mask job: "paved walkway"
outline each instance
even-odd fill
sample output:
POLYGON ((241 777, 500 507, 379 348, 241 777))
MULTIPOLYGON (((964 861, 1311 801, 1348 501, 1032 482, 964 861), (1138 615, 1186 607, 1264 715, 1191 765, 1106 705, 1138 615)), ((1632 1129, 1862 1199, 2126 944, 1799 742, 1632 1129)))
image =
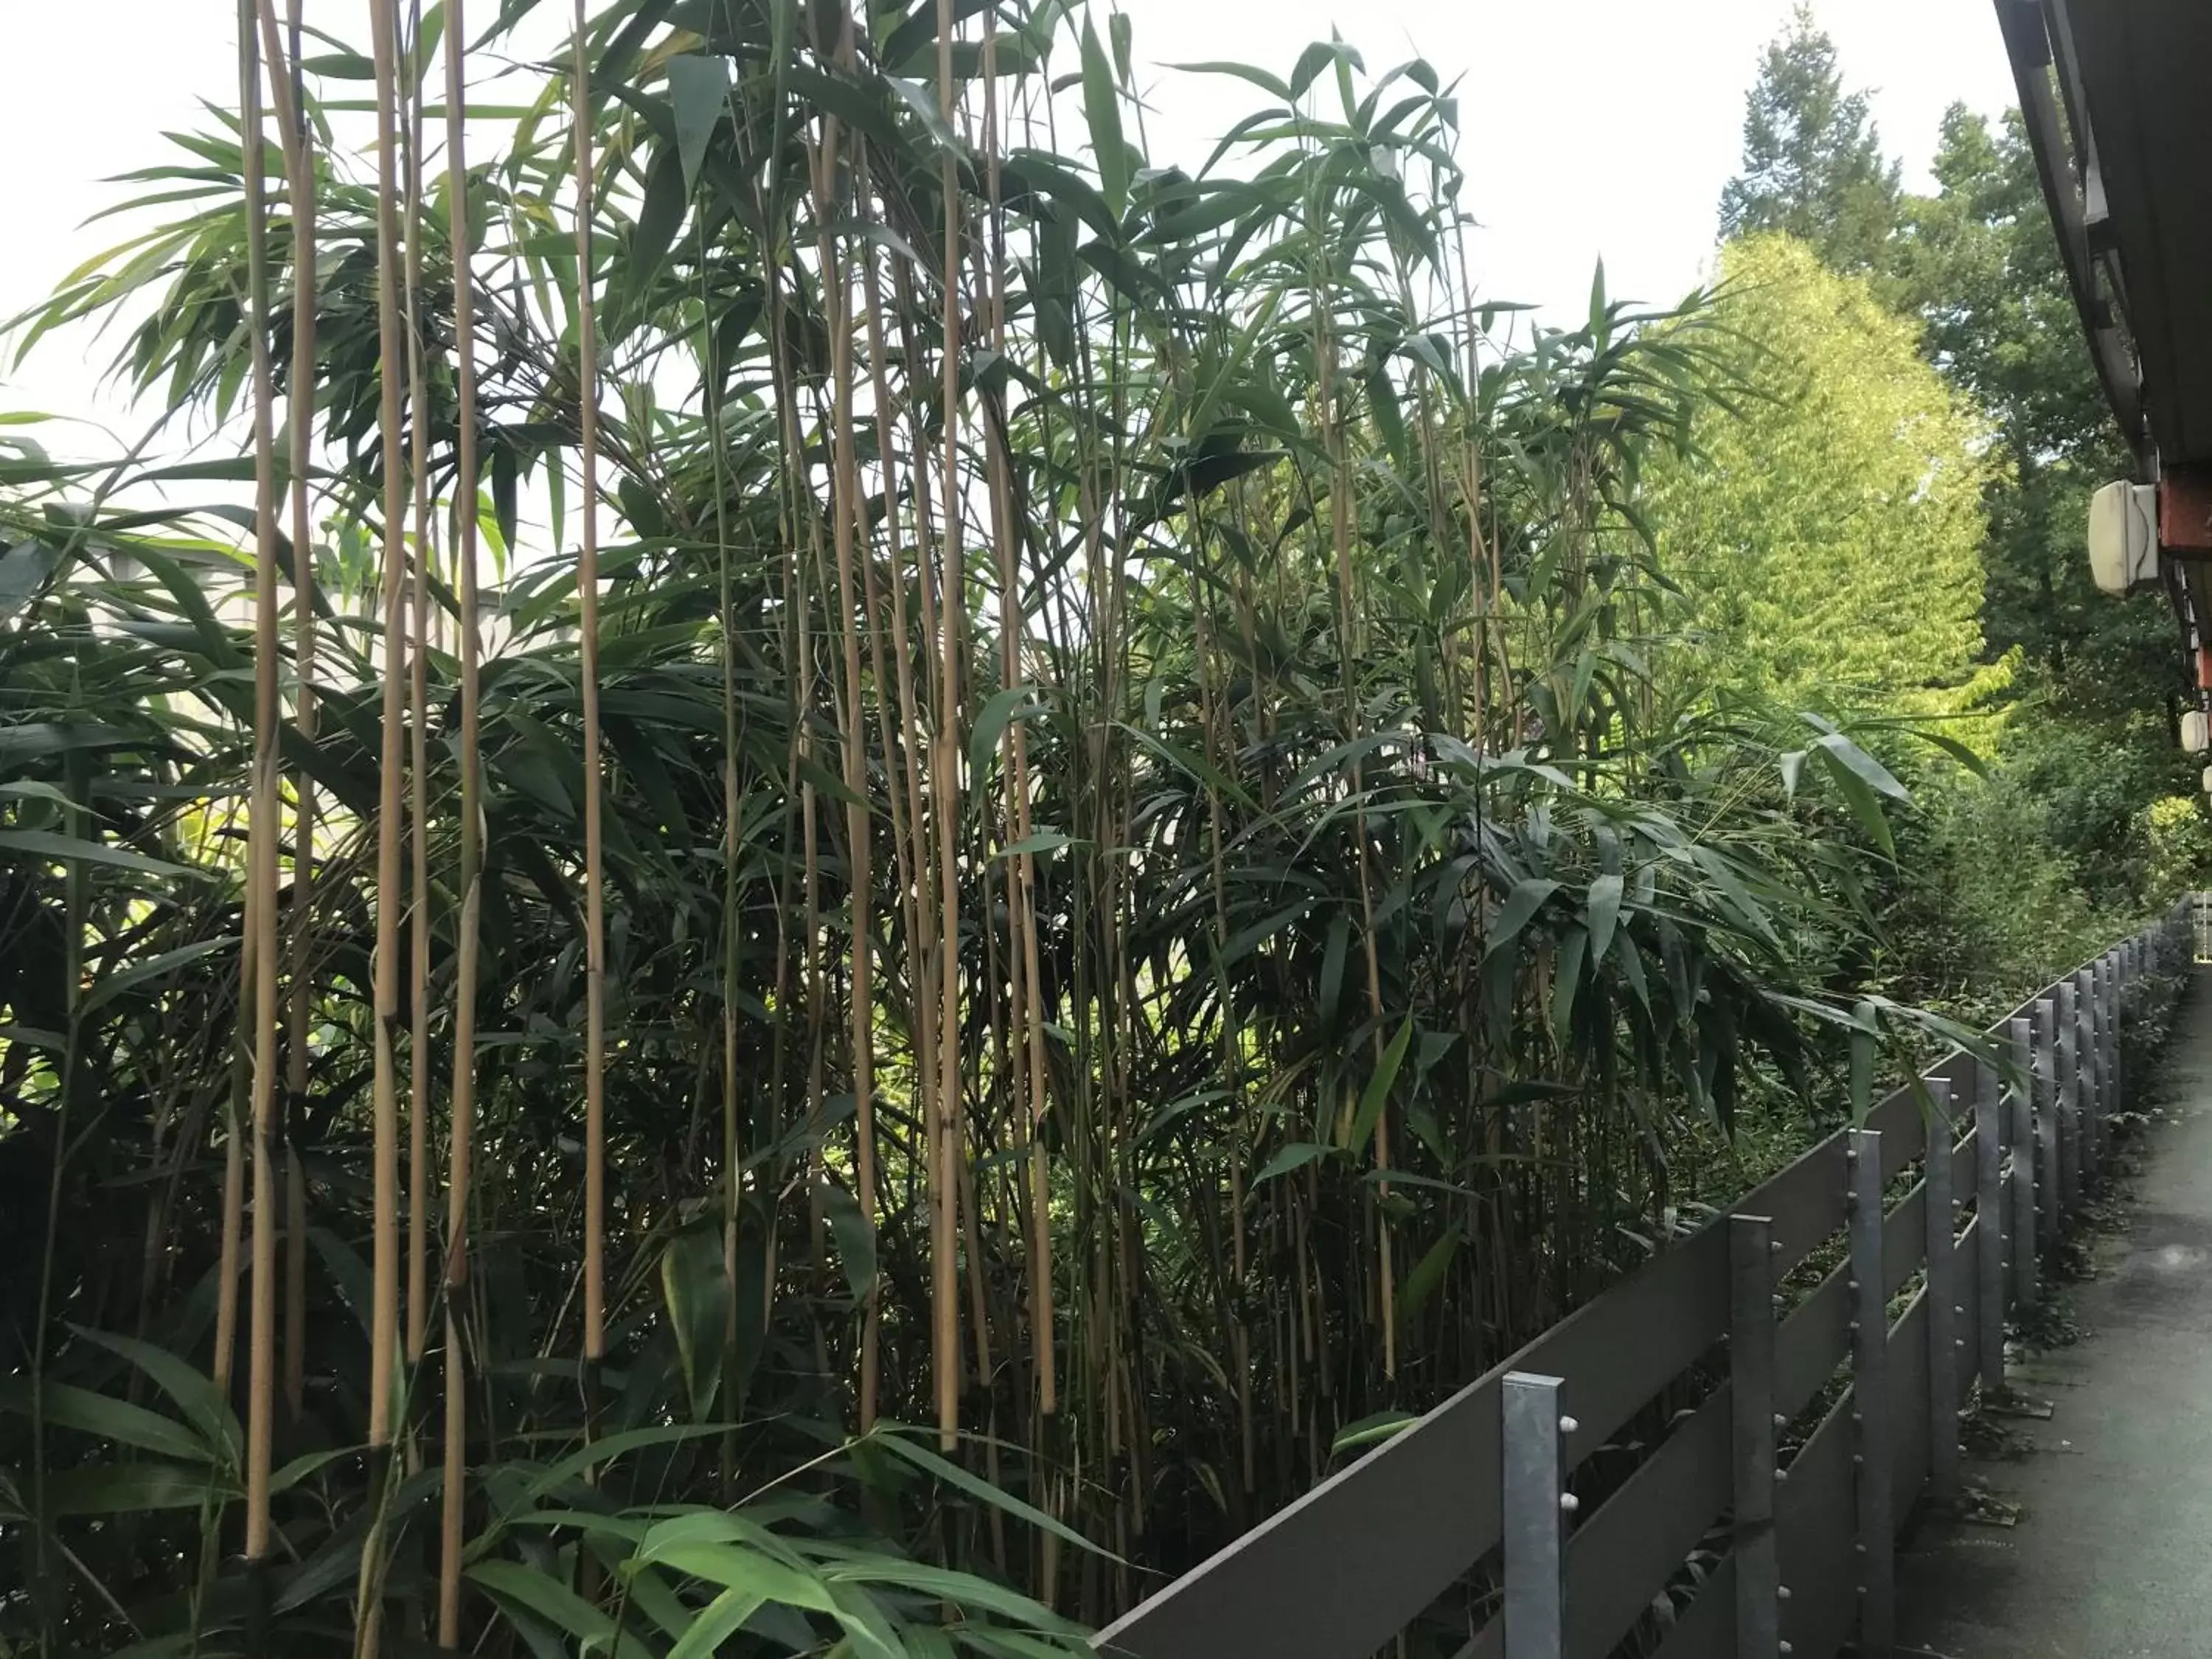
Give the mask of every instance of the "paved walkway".
POLYGON ((2094 1241, 2094 1277, 2059 1291, 2082 1340, 2032 1357, 2011 1373, 2014 1389, 2052 1406, 2051 1419, 2003 1418, 2018 1455, 1967 1463, 1967 1475, 2020 1510, 2013 1528, 1931 1520, 1899 1559, 1905 1644, 1942 1659, 2201 1659, 2212 1655, 2212 975, 2201 972, 2181 1006, 2164 1074, 2153 1095, 2160 1116, 2127 1158, 2141 1173, 2119 1176, 2121 1226, 2094 1241))

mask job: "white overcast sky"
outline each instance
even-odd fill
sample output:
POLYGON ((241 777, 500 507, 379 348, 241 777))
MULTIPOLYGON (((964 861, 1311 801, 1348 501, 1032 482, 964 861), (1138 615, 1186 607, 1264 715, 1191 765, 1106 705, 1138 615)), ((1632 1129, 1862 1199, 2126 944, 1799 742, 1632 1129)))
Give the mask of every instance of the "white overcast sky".
MULTIPOLYGON (((1615 295, 1671 301, 1701 280, 1710 263, 1717 193, 1738 160, 1743 103, 1761 46, 1785 24, 1791 0, 1120 0, 1132 18, 1153 161, 1196 164, 1251 88, 1151 67, 1175 61, 1234 58, 1287 73, 1303 46, 1338 28, 1376 70, 1418 53, 1461 84, 1462 158, 1482 234, 1475 246, 1477 279, 1488 297, 1581 309, 1593 264, 1602 254, 1615 295)), ((81 228, 85 216, 118 196, 104 176, 171 159, 161 131, 204 124, 198 98, 235 103, 235 0, 0 0, 0 152, 10 159, 0 315, 11 316, 41 298, 72 264, 117 239, 113 224, 81 228)), ((1852 83, 1871 88, 1885 144, 1905 161, 1908 179, 1923 178, 1942 110, 1955 99, 1990 112, 2010 101, 2011 86, 1990 0, 1815 0, 1852 83)), ((20 371, 0 372, 0 406, 122 420, 127 411, 90 391, 112 347, 79 337, 44 343, 20 371)), ((364 0, 306 0, 307 19, 359 41, 364 0)))

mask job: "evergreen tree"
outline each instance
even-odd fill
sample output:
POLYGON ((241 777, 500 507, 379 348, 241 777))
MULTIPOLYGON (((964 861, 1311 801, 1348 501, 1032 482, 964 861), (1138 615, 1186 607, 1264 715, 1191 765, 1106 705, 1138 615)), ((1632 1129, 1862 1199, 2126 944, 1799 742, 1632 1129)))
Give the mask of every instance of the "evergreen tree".
POLYGON ((1845 92, 1832 40, 1817 26, 1808 5, 1800 3, 1786 33, 1766 47, 1757 82, 1747 96, 1741 172, 1724 187, 1719 205, 1723 239, 1780 231, 1813 246, 1832 268, 1849 275, 1878 270, 1899 215, 1899 167, 1884 156, 1865 92, 1845 92))
POLYGON ((1655 466, 1646 511, 1672 572, 1681 580, 1700 642, 1694 665, 1722 692, 1743 691, 1833 714, 1958 714, 1985 690, 1978 613, 1990 434, 1981 416, 1920 356, 1915 326, 1885 306, 1869 280, 1835 274, 1808 246, 1782 235, 1744 237, 1724 250, 1722 313, 1750 412, 1711 408, 1697 422, 1693 456, 1655 466))
POLYGON ((1892 296, 1922 322, 1924 350, 1942 374, 1990 416, 1998 453, 1989 488, 1981 626, 1989 658, 2019 653, 2018 695, 2035 713, 2015 725, 2004 763, 2041 803, 2054 844, 2065 849, 2081 886, 2109 896, 2147 856, 2160 801, 2193 798, 2196 767, 2173 741, 2182 666, 2170 610, 2157 593, 2118 601, 2094 589, 2085 554, 2087 500, 2096 487, 2133 469, 2096 380, 2064 276, 2026 134, 2015 112, 1996 125, 1957 105, 1947 112, 1932 168, 1935 193, 1905 198, 1888 258, 1892 296))

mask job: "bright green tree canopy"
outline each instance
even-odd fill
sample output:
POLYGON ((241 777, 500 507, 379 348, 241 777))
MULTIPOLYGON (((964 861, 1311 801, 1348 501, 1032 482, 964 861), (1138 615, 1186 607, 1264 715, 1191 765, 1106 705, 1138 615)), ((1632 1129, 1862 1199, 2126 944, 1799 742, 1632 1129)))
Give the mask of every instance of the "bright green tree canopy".
POLYGON ((1744 239, 1725 250, 1723 313, 1750 392, 1734 414, 1716 408, 1701 415, 1696 435, 1705 462, 1668 465, 1656 483, 1651 517, 1665 564, 1693 595, 1694 624, 1713 637, 1701 660, 1720 683, 1808 705, 1852 705, 1906 712, 1956 706, 1980 655, 1982 491, 1990 467, 1987 429, 1918 353, 1916 326, 1884 308, 1864 280, 1836 275, 1809 246, 1782 235, 1744 239))

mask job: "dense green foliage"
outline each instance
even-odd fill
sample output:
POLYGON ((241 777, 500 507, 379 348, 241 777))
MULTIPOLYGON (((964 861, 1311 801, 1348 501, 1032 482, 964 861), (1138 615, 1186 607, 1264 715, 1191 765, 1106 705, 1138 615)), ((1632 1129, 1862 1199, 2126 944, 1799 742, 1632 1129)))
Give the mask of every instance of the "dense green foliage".
MULTIPOLYGON (((131 180, 127 240, 21 327, 120 319, 120 375, 163 419, 141 453, 84 464, 14 439, 0 483, 0 1643, 40 1653, 568 1652, 1046 1656, 1220 1544, 1640 1260, 1740 1188, 1745 1100, 1769 1149, 1850 1109, 1839 1061, 1856 1036, 1952 1033, 1884 991, 1951 983, 1917 906, 1978 833, 1939 713, 1972 682, 1979 428, 1868 295, 1778 239, 1738 248, 1730 299, 1648 314, 1594 292, 1585 321, 1512 342, 1471 296, 1453 94, 1425 62, 1374 71, 1346 45, 1190 72, 1252 107, 1203 169, 1148 165, 1125 20, 1079 6, 615 0, 583 29, 584 92, 525 50, 527 3, 470 32, 436 6, 378 42, 293 41, 308 144, 227 112, 131 180), (460 187, 423 131, 453 41, 480 98, 460 187), (396 79, 389 145, 345 124, 396 79), (301 449, 302 574, 277 503, 301 449)), ((1985 985, 2051 941, 1985 885, 1986 925, 2021 930, 1985 985)))
MULTIPOLYGON (((1806 9, 1768 51, 1751 99, 1743 165, 1723 203, 1723 233, 1783 225, 1915 330, 1922 355, 1990 434, 1976 453, 1985 525, 1979 532, 1978 717, 1966 731, 1989 761, 1989 775, 1915 774, 1924 810, 1905 830, 1905 855, 1885 907, 1887 982, 1900 994, 1985 1012, 2204 876, 2208 836, 2193 765, 2175 742, 2183 668, 2169 610, 2157 595, 2115 601, 2096 592, 2088 575, 2084 535, 2088 495, 2130 470, 2081 342, 2028 146, 2014 114, 1996 125, 1959 106, 1946 114, 1927 196, 1898 191, 1894 165, 1882 161, 1863 95, 1847 92, 1831 43, 1806 9), (1888 179, 1886 206, 1842 182, 1888 179), (1773 165, 1775 132, 1790 136, 1790 167, 1773 165)), ((1863 349, 1891 349, 1896 325, 1866 320, 1863 349)), ((1923 596, 1937 610, 1954 592, 1945 574, 1923 596)))
POLYGON ((1979 418, 1918 356, 1916 329, 1883 309, 1868 282, 1832 273, 1804 243, 1763 236, 1729 246, 1721 269, 1729 294, 1718 313, 1734 346, 1735 376, 1751 391, 1740 406, 1703 410, 1693 432, 1694 453, 1656 470, 1647 514, 1671 569, 1692 596, 1688 613, 1703 637, 1693 666, 1716 684, 1843 713, 1954 714, 1966 702, 1979 655, 1984 436, 1979 418))

